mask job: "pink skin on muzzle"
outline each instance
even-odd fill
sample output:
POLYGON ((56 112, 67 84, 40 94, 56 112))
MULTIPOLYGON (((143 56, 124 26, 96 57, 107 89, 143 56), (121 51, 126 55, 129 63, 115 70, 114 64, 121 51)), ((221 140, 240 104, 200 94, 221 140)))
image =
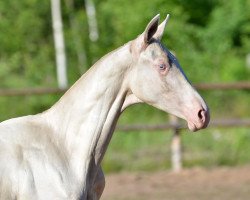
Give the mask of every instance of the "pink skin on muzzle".
POLYGON ((188 114, 187 115, 186 119, 188 123, 188 128, 192 131, 196 131, 200 129, 206 128, 210 120, 210 116, 209 111, 206 107, 206 109, 202 107, 193 112, 188 114))

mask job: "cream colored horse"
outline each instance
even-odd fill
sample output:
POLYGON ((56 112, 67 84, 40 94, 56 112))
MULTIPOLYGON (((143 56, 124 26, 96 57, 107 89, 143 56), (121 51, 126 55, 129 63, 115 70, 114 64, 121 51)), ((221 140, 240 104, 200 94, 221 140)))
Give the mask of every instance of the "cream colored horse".
POLYGON ((144 102, 167 112, 185 119, 188 123, 189 128, 194 131, 206 127, 209 121, 208 109, 204 101, 189 83, 182 71, 177 60, 160 42, 168 17, 158 27, 159 15, 156 15, 149 23, 143 33, 133 40, 105 56, 101 59, 70 88, 66 93, 52 108, 38 115, 21 117, 5 121, 0 124, 0 200, 31 200, 35 199, 44 200, 74 200, 78 199, 87 200, 95 200, 99 199, 104 188, 104 177, 100 165, 115 128, 119 116, 126 107, 135 103, 144 102))

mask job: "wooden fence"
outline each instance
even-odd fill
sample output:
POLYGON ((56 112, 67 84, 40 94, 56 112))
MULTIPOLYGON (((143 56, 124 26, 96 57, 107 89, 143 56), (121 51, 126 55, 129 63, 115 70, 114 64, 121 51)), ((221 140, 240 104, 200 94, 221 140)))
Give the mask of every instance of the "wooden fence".
MULTIPOLYGON (((59 94, 64 92, 68 89, 50 88, 26 88, 22 89, 0 89, 0 96, 21 96, 40 95, 55 94, 59 94)), ((194 87, 199 90, 206 90, 204 91, 211 90, 250 90, 250 81, 245 81, 247 82, 226 83, 206 83, 194 84, 194 87)))
MULTIPOLYGON (((181 130, 186 128, 184 124, 182 124, 175 116, 170 116, 170 120, 168 123, 151 125, 142 124, 124 125, 118 125, 117 129, 124 132, 136 131, 140 131, 144 130, 146 131, 167 130, 171 129, 173 133, 173 137, 171 145, 171 155, 172 167, 173 171, 177 172, 182 169, 182 165, 181 142, 181 130)), ((66 91, 68 89, 48 88, 28 88, 24 89, 0 89, 0 96, 20 96, 41 95, 56 94, 60 94, 66 91)), ((211 83, 207 84, 203 83, 199 84, 196 84, 193 86, 199 90, 203 90, 205 91, 210 90, 214 91, 215 90, 250 90, 250 82, 238 82, 236 83, 211 83)), ((250 127, 250 117, 245 119, 211 119, 209 126, 210 128, 221 127, 250 127)))

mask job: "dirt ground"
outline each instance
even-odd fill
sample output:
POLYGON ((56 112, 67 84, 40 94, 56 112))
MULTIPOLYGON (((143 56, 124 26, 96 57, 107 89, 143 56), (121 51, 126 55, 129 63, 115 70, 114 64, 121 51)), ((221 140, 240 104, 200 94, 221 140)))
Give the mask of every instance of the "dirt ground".
POLYGON ((163 171, 151 173, 125 173, 106 175, 106 186, 101 200, 250 200, 250 166, 243 166, 245 167, 207 169, 197 168, 185 170, 178 174, 167 171, 163 171))

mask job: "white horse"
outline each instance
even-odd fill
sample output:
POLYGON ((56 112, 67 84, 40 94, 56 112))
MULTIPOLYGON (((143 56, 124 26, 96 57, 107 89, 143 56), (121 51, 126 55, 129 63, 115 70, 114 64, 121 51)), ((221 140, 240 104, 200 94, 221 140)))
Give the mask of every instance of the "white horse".
POLYGON ((40 114, 12 119, 0 123, 0 200, 64 200, 75 200, 79 199, 86 200, 96 200, 100 198, 104 188, 105 181, 100 165, 115 128, 119 116, 125 108, 136 103, 144 102, 172 114, 185 119, 188 123, 188 127, 193 131, 206 127, 209 121, 208 107, 200 96, 190 84, 184 74, 176 58, 160 42, 169 16, 158 26, 159 14, 149 22, 144 32, 135 39, 103 57, 78 80, 54 106, 40 114))

